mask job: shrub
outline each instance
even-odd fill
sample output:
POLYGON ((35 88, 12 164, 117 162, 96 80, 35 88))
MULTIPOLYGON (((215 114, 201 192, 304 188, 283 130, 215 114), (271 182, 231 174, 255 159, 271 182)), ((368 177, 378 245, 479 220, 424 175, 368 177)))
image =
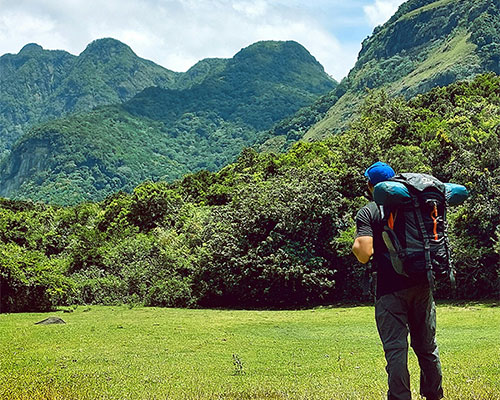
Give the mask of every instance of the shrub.
POLYGON ((148 290, 145 301, 145 306, 176 307, 188 307, 194 304, 191 287, 189 279, 175 278, 157 281, 148 290))
POLYGON ((13 243, 8 244, 0 244, 0 258, 1 312, 47 311, 60 304, 64 304, 72 294, 74 287, 72 280, 63 275, 67 267, 67 260, 62 258, 48 257, 40 251, 26 249, 13 243))

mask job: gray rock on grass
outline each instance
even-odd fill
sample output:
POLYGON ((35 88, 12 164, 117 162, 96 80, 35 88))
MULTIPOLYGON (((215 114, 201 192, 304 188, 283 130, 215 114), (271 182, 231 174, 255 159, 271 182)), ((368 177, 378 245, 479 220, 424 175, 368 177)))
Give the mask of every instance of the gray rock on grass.
POLYGON ((59 324, 65 324, 66 322, 60 318, 58 317, 50 317, 36 323, 34 324, 38 325, 42 325, 59 324))

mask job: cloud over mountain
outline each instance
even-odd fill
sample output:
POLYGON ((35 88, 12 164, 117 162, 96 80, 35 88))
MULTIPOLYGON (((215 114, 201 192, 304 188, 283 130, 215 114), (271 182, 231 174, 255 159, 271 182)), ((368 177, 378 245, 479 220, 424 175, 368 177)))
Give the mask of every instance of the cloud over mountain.
POLYGON ((373 26, 377 26, 387 21, 397 10, 400 5, 406 1, 404 0, 375 0, 373 4, 367 5, 363 7, 364 12, 370 22, 373 26))
MULTIPOLYGON (((104 2, 96 0, 76 0, 69 2, 55 2, 51 0, 0 1, 2 12, 0 16, 0 55, 6 53, 17 53, 26 43, 35 42, 47 49, 64 49, 77 56, 93 40, 104 37, 112 37, 130 45, 139 56, 153 61, 171 70, 185 71, 201 59, 209 57, 230 57, 242 48, 260 40, 294 40, 304 45, 324 66, 326 71, 338 80, 345 76, 355 61, 360 41, 371 29, 365 18, 360 18, 362 5, 370 4, 372 0, 360 0, 349 6, 337 1, 315 1, 312 5, 297 1, 249 0, 147 0, 139 2, 132 0, 108 0, 104 2), (365 26, 365 31, 354 38, 345 36, 358 31, 361 25, 365 26), (340 26, 350 24, 349 31, 340 26)), ((387 4, 395 1, 378 1, 367 8, 366 13, 379 19, 381 15, 388 15, 387 4)))

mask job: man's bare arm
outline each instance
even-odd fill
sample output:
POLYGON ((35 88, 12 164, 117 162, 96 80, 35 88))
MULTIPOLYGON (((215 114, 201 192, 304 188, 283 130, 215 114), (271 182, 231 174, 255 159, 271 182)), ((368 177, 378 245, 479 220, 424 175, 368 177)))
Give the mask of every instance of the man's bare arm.
POLYGON ((358 261, 364 264, 368 262, 373 254, 373 237, 369 236, 360 236, 355 239, 352 249, 353 253, 357 257, 358 261))

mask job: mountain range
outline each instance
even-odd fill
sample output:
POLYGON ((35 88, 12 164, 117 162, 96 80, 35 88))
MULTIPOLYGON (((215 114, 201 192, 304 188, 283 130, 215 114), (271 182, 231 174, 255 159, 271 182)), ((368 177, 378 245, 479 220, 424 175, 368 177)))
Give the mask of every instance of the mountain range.
POLYGON ((300 44, 293 42, 260 42, 242 50, 231 59, 208 59, 201 61, 185 73, 176 73, 139 58, 125 45, 112 39, 97 40, 78 57, 62 52, 49 52, 34 44, 28 45, 17 55, 6 55, 0 58, 0 122, 4 159, 0 167, 0 195, 66 204, 100 199, 119 190, 129 191, 145 179, 172 181, 189 172, 205 169, 214 171, 233 161, 245 146, 255 146, 264 151, 285 151, 298 140, 318 141, 344 130, 357 115, 367 90, 381 89, 390 95, 410 98, 437 86, 443 86, 490 71, 500 73, 500 11, 496 0, 409 0, 384 24, 380 26, 364 41, 356 63, 346 78, 338 84, 326 75, 322 67, 300 44))
POLYGON ((17 197, 68 204, 86 200, 98 200, 118 190, 130 190, 144 180, 172 180, 192 171, 203 169, 215 170, 234 160, 244 147, 253 145, 259 138, 259 134, 335 87, 337 83, 325 73, 323 68, 305 48, 296 42, 260 42, 243 49, 231 59, 204 59, 185 73, 174 73, 136 56, 127 45, 112 39, 103 39, 91 43, 83 53, 76 58, 63 52, 46 51, 35 45, 27 45, 18 55, 5 55, 0 60, 0 65, 6 65, 12 88, 19 86, 24 88, 19 97, 14 97, 15 89, 5 94, 2 132, 6 157, 0 169, 0 195, 8 197, 17 197), (46 73, 61 64, 56 80, 46 73), (33 80, 40 82, 35 86, 26 86, 30 72, 33 80), (27 102, 27 107, 14 107, 20 102, 27 102), (29 102, 32 97, 40 98, 38 102, 29 102), (15 66, 24 73, 16 75, 15 66), (48 60, 43 64, 37 59, 48 60))

